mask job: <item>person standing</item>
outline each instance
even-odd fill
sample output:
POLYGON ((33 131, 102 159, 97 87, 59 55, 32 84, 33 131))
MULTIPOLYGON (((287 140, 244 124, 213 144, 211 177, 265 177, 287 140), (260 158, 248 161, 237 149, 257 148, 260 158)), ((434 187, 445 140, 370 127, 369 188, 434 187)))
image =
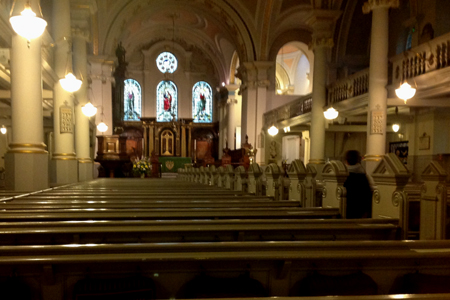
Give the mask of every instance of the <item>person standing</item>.
POLYGON ((346 218, 350 219, 359 218, 371 218, 372 212, 372 190, 364 169, 361 165, 361 157, 358 151, 354 150, 350 150, 346 152, 345 158, 349 175, 344 184, 347 192, 347 201, 346 218))

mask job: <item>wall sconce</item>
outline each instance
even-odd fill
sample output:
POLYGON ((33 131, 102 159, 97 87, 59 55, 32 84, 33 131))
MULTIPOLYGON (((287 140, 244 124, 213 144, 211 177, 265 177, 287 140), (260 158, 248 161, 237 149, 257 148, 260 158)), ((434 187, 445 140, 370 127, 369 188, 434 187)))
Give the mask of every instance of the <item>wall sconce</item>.
POLYGON ((278 128, 274 126, 276 125, 272 125, 268 130, 269 135, 273 136, 277 135, 279 130, 278 129, 278 128))
MULTIPOLYGON (((35 16, 37 15, 32 11, 29 1, 27 1, 25 5, 25 9, 21 13, 21 15, 16 16, 12 16, 9 20, 11 24, 14 31, 19 35, 25 38, 29 41, 36 38, 40 37, 43 33, 48 23, 43 19, 35 16)), ((11 14, 14 8, 15 2, 14 3, 11 12, 11 14)))
POLYGON ((7 130, 5 126, 3 124, 2 127, 0 129, 1 134, 6 134, 7 130))
POLYGON ((407 100, 411 99, 415 94, 416 93, 416 89, 411 87, 407 82, 404 82, 399 88, 395 90, 396 96, 404 101, 406 105, 407 100))
POLYGON ((285 133, 290 132, 290 126, 286 126, 288 127, 284 127, 284 131, 285 133))
POLYGON ((337 118, 339 114, 339 112, 332 107, 328 108, 325 112, 324 110, 324 115, 327 120, 332 120, 337 118))

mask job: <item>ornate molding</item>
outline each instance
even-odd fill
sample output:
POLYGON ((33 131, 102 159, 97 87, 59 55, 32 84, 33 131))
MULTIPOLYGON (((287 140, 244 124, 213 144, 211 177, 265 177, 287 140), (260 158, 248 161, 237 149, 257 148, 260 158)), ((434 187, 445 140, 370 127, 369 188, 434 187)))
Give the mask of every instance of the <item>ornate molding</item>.
POLYGON ((313 38, 313 40, 311 44, 310 43, 309 48, 313 50, 317 48, 331 48, 334 46, 334 42, 332 38, 322 37, 320 38, 313 38))
POLYGON ((369 13, 373 10, 379 8, 398 8, 399 6, 399 0, 369 0, 363 5, 362 9, 364 14, 368 14, 369 13))

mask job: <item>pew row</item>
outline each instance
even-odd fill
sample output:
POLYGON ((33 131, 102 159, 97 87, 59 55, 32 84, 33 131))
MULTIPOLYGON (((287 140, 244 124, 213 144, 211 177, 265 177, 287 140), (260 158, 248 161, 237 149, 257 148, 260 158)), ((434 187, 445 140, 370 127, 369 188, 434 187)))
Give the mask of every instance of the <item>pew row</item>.
MULTIPOLYGON (((170 298, 172 294, 184 295, 179 292, 194 278, 206 273, 210 277, 222 278, 233 277, 250 278, 259 282, 269 296, 286 296, 294 294, 296 285, 316 274, 322 275, 318 278, 344 278, 351 276, 358 278, 368 278, 375 286, 375 294, 389 294, 395 287, 397 279, 403 278, 409 274, 422 274, 426 276, 450 277, 450 245, 448 241, 377 241, 369 242, 341 241, 323 242, 245 242, 128 244, 94 244, 82 245, 76 244, 52 246, 0 246, 0 279, 9 276, 13 270, 16 275, 37 289, 42 289, 42 299, 61 299, 72 300, 75 282, 84 279, 89 279, 132 276, 138 274, 152 279, 155 283, 155 299, 170 298), (56 291, 59 297, 48 297, 56 291)), ((356 295, 367 295, 355 285, 359 280, 347 284, 356 295)), ((307 296, 301 289, 295 296, 307 296)), ((329 284, 323 286, 322 290, 329 290, 329 284)), ((360 296, 353 299, 365 299, 360 296)))
POLYGON ((287 218, 291 219, 306 218, 339 218, 339 211, 334 208, 257 208, 213 208, 191 209, 99 209, 92 208, 78 209, 65 209, 49 210, 43 209, 29 210, 4 210, 0 211, 0 220, 32 221, 33 220, 84 220, 107 219, 113 219, 117 220, 124 219, 148 220, 169 219, 221 219, 244 218, 250 219, 267 218, 287 218))
POLYGON ((398 220, 355 220, 333 219, 311 220, 267 219, 253 220, 231 219, 229 220, 166 220, 144 221, 118 221, 100 220, 96 221, 14 222, 0 222, 0 245, 38 245, 106 243, 195 242, 244 241, 296 241, 321 240, 325 241, 344 240, 393 240, 398 239, 398 220))

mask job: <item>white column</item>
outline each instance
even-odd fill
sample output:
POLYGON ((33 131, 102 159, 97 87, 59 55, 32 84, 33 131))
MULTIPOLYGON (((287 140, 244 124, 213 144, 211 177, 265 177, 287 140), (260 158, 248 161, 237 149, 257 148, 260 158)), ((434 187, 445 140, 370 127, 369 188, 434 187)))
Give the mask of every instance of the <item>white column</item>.
POLYGON ((325 163, 324 155, 325 151, 325 120, 323 112, 323 109, 326 104, 326 91, 327 51, 326 42, 331 40, 327 40, 320 43, 315 40, 314 49, 314 62, 313 89, 313 96, 311 110, 311 125, 310 129, 311 141, 310 157, 309 164, 322 165, 325 163))
POLYGON ((382 158, 386 151, 386 126, 387 104, 387 92, 386 88, 388 81, 388 49, 389 37, 388 33, 389 17, 388 15, 390 7, 399 7, 399 0, 388 0, 378 1, 370 0, 363 5, 363 12, 367 14, 372 10, 372 24, 370 57, 369 80, 369 97, 367 123, 367 153, 364 158, 367 173, 371 174, 378 163, 382 158))
MULTIPOLYGON (((58 81, 54 85, 54 111, 53 115, 54 125, 54 151, 50 166, 50 180, 52 185, 59 185, 71 183, 78 181, 78 174, 77 161, 74 146, 74 117, 73 110, 74 106, 73 101, 72 94, 64 90, 58 81)), ((58 78, 64 78, 67 72, 71 71, 72 67, 72 61, 70 11, 70 0, 53 0, 53 36, 56 45, 54 54, 55 72, 58 78)))
POLYGON ((310 155, 309 164, 315 168, 320 179, 322 167, 325 162, 325 135, 326 121, 323 112, 326 101, 327 67, 328 55, 329 49, 333 48, 333 36, 335 23, 341 14, 341 11, 327 10, 313 10, 308 17, 306 22, 313 28, 313 38, 312 45, 314 53, 314 68, 313 79, 311 116, 310 139, 310 155))
MULTIPOLYGON (((240 101, 238 96, 236 95, 236 91, 240 86, 233 84, 225 86, 229 92, 227 103, 228 117, 228 130, 227 135, 228 147, 233 150, 235 149, 234 143, 236 128, 241 126, 241 106, 242 102, 240 101)), ((237 148, 240 148, 240 145, 237 145, 237 148)))
POLYGON ((75 107, 75 142, 78 165, 78 180, 82 181, 93 180, 93 161, 90 155, 90 143, 89 118, 84 115, 81 108, 88 102, 88 88, 87 57, 87 43, 89 36, 86 31, 79 29, 72 30, 73 36, 74 66, 74 71, 84 79, 80 90, 75 93, 78 103, 75 107))
POLYGON ((244 140, 247 134, 249 143, 258 151, 255 158, 255 162, 259 164, 264 164, 264 146, 262 142, 258 143, 258 139, 263 139, 264 133, 262 133, 264 125, 263 120, 263 116, 266 111, 267 93, 267 88, 270 84, 268 73, 270 69, 275 67, 274 62, 257 61, 244 63, 239 67, 239 71, 243 84, 241 85, 242 99, 242 113, 241 117, 242 135, 242 140, 244 140))
MULTIPOLYGON (((41 64, 41 38, 32 39, 29 45, 26 39, 14 33, 12 37, 11 57, 10 61, 11 69, 11 122, 12 126, 11 131, 7 133, 12 137, 9 145, 9 149, 5 156, 6 182, 6 188, 18 191, 30 191, 43 189, 49 187, 48 176, 48 152, 45 150, 43 124, 42 91, 41 64)), ((36 11, 36 7, 32 7, 33 11, 36 11)))

